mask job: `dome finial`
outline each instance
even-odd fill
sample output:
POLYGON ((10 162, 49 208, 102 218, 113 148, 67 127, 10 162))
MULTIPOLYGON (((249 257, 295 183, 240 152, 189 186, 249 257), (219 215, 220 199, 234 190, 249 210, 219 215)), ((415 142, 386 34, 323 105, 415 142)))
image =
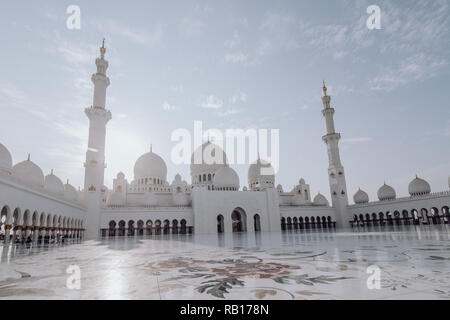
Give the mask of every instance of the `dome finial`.
POLYGON ((30 154, 29 152, 27 159, 27 161, 30 161, 30 154))
POLYGON ((325 80, 323 80, 323 88, 324 96, 327 96, 327 88, 325 82, 325 80))
POLYGON ((54 170, 52 168, 51 171, 51 175, 53 175, 54 170))
POLYGON ((150 146, 150 151, 152 154, 152 143, 150 146))
POLYGON ((69 180, 68 178, 66 184, 68 185, 69 184, 69 180))
POLYGON ((101 58, 104 58, 105 52, 106 54, 105 42, 105 38, 103 38, 102 45, 101 49, 100 47, 101 58))

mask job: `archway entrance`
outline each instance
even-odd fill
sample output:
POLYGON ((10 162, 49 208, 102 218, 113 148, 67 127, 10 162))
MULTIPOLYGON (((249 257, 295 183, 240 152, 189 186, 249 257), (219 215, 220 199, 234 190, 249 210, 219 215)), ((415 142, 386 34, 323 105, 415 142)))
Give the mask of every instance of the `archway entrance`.
POLYGON ((233 211, 231 216, 232 220, 232 228, 233 232, 245 232, 246 230, 246 215, 244 211, 242 209, 238 208, 233 211))
MULTIPOLYGON (((261 231, 260 215, 256 214, 254 216, 254 228, 255 232, 257 232, 261 231)), ((297 222, 296 218, 294 218, 295 220, 295 226, 297 226, 297 222)))
POLYGON ((141 220, 139 220, 137 224, 138 228, 138 234, 139 236, 143 236, 144 234, 144 222, 141 220))
POLYGON ((217 218, 217 232, 219 233, 223 233, 224 231, 224 217, 221 215, 220 214, 217 218))
POLYGON ((116 222, 114 221, 110 221, 109 224, 109 237, 113 237, 115 236, 116 226, 116 222))
POLYGON ((124 220, 121 220, 119 223, 119 234, 117 235, 121 236, 125 236, 125 226, 126 224, 124 220))

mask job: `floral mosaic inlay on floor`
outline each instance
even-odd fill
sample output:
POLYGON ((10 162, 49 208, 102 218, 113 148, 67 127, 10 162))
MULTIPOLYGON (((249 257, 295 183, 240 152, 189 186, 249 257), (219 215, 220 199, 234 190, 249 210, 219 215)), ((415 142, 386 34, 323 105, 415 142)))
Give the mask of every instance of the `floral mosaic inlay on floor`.
POLYGON ((446 224, 441 226, 400 228, 396 230, 373 230, 369 232, 298 232, 225 235, 221 237, 207 235, 136 238, 84 242, 77 245, 55 248, 43 248, 3 247, 0 268, 0 299, 244 299, 450 299, 450 229, 446 224), (71 274, 67 273, 68 266, 79 266, 81 273, 81 288, 77 290, 68 289, 66 284, 71 274), (367 285, 369 265, 380 267, 381 289, 369 290, 367 285))

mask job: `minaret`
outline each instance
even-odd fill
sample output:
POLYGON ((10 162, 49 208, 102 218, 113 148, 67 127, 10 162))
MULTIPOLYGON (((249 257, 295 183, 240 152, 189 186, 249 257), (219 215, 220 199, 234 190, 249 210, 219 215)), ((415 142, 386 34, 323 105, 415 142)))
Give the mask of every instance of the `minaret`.
POLYGON ((348 204, 348 200, 345 175, 345 171, 340 159, 339 148, 338 144, 341 137, 340 133, 335 133, 334 117, 335 109, 330 107, 331 97, 327 95, 327 88, 324 81, 323 83, 323 91, 324 95, 322 98, 324 108, 322 112, 326 122, 327 135, 323 136, 323 141, 327 144, 327 148, 329 161, 329 167, 328 172, 332 202, 332 204, 336 211, 336 220, 338 228, 347 227, 349 222, 347 208, 348 204))
POLYGON ((88 148, 86 153, 84 190, 85 194, 85 202, 88 210, 85 237, 90 238, 95 238, 99 236, 100 216, 100 212, 102 203, 101 198, 101 190, 104 185, 104 171, 106 167, 105 160, 105 147, 106 125, 111 118, 111 112, 105 109, 106 90, 110 83, 109 79, 106 75, 106 71, 108 67, 108 61, 104 58, 106 51, 104 40, 100 49, 100 57, 96 59, 97 72, 92 75, 91 79, 94 85, 94 90, 93 105, 85 109, 85 113, 89 119, 89 131, 88 148))

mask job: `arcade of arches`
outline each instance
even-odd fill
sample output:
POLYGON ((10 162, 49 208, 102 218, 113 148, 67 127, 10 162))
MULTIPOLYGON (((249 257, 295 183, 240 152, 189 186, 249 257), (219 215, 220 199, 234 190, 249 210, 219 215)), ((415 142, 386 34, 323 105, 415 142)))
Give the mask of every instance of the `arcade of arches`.
POLYGON ((298 217, 300 218, 294 217, 295 218, 287 217, 288 218, 283 217, 281 220, 281 230, 283 231, 287 230, 308 229, 319 229, 336 228, 336 222, 332 220, 331 216, 326 217, 324 216, 321 217, 319 216, 316 217, 312 216, 310 217, 298 217))
POLYGON ((4 206, 1 208, 0 231, 0 241, 7 243, 48 243, 65 242, 70 240, 83 238, 84 230, 84 223, 82 219, 42 212, 27 210, 23 210, 19 208, 11 210, 9 206, 4 206))
POLYGON ((121 220, 117 222, 113 220, 110 221, 107 229, 101 229, 101 237, 113 237, 136 236, 143 236, 167 234, 193 234, 193 227, 187 225, 187 222, 184 218, 179 221, 176 219, 171 220, 166 219, 162 221, 158 219, 154 221, 150 219, 144 223, 143 219, 136 222, 133 220, 121 220))
POLYGON ((365 213, 365 214, 354 215, 353 219, 350 223, 352 227, 361 226, 372 226, 395 225, 425 225, 450 224, 450 215, 449 206, 444 206, 440 210, 435 207, 428 209, 425 208, 408 210, 395 210, 392 214, 392 212, 365 213))

